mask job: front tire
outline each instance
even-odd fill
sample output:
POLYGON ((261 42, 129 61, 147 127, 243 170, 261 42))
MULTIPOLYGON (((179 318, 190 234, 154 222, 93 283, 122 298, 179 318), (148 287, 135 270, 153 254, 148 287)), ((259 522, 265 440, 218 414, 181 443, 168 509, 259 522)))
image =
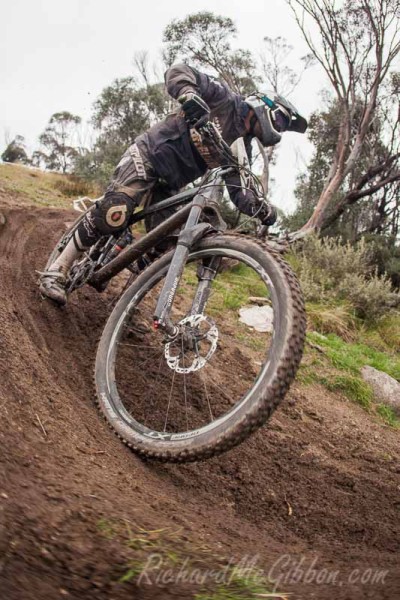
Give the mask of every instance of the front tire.
MULTIPOLYGON (((226 389, 232 384, 232 389, 242 389, 246 375, 256 364, 260 364, 260 372, 250 384, 250 390, 239 398, 231 398, 231 406, 207 425, 181 431, 183 416, 176 417, 175 431, 169 432, 163 427, 147 426, 147 421, 155 418, 156 413, 144 416, 150 408, 142 396, 148 392, 150 401, 160 397, 163 407, 179 400, 169 383, 174 384, 175 372, 171 373, 164 364, 162 349, 158 372, 162 366, 169 375, 164 387, 155 381, 156 359, 146 361, 148 372, 139 365, 146 347, 152 352, 156 347, 155 333, 146 333, 146 324, 132 325, 139 316, 147 315, 155 305, 147 299, 168 271, 173 252, 167 253, 144 271, 120 298, 108 320, 98 346, 95 368, 95 382, 98 407, 112 428, 125 444, 144 457, 174 462, 187 462, 207 458, 222 453, 240 443, 267 421, 284 397, 297 371, 303 353, 306 325, 303 297, 295 275, 281 256, 269 248, 241 236, 225 235, 202 240, 189 256, 189 263, 213 256, 222 256, 244 264, 253 278, 257 275, 268 290, 266 296, 272 307, 274 315, 274 327, 267 353, 254 355, 250 342, 262 343, 255 332, 249 337, 245 331, 250 346, 245 348, 244 343, 229 321, 228 309, 217 315, 220 320, 220 330, 225 336, 214 353, 222 353, 221 362, 216 357, 211 377, 215 379, 219 370, 224 370, 227 359, 232 360, 237 350, 238 367, 230 370, 231 375, 214 384, 211 378, 210 389, 226 389), (129 346, 134 348, 128 361, 126 354, 122 370, 118 365, 118 355, 131 350, 129 346), (120 395, 121 389, 124 395, 134 395, 129 410, 120 395), (236 375, 240 380, 237 385, 234 381, 236 375)), ((201 407, 199 388, 192 384, 193 394, 188 408, 185 390, 190 389, 184 374, 182 384, 185 391, 186 411, 199 422, 201 407)), ((237 269, 239 300, 243 297, 244 280, 249 278, 243 268, 237 269)), ((180 299, 177 313, 185 316, 180 299)), ((229 314, 236 319, 237 310, 229 308, 229 314)), ((183 289, 182 298, 186 298, 190 286, 183 289)), ((209 394, 206 387, 205 392, 211 413, 209 394)))

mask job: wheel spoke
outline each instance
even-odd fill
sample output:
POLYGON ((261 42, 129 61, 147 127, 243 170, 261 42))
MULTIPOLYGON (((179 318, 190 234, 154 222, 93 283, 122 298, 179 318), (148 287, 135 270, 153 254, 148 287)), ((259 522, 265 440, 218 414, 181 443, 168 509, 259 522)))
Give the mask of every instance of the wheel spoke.
MULTIPOLYGON (((186 427, 188 431, 189 429, 188 419, 187 398, 186 377, 186 374, 184 370, 183 377, 184 397, 185 407, 186 423, 186 427)), ((183 367, 185 370, 185 357, 184 344, 183 335, 182 338, 182 357, 183 367)))
POLYGON ((212 411, 209 397, 205 380, 203 375, 200 371, 200 379, 201 379, 203 383, 206 396, 209 410, 211 419, 211 421, 214 421, 214 417, 212 411))
MULTIPOLYGON (((158 366, 157 375, 151 387, 151 390, 153 393, 151 399, 152 406, 154 406, 154 395, 153 395, 156 391, 157 389, 157 385, 159 378, 161 369, 163 362, 163 358, 164 360, 163 354, 161 354, 160 359, 158 366)), ((146 407, 145 420, 144 424, 146 425, 147 423, 147 418, 149 405, 146 402, 146 407)))
POLYGON ((165 419, 163 432, 166 432, 167 423, 168 419, 170 406, 171 402, 173 388, 175 376, 176 371, 174 369, 172 379, 169 396, 168 402, 166 415, 165 419))
POLYGON ((160 346, 158 345, 150 345, 134 344, 122 342, 118 342, 118 345, 121 346, 125 346, 136 347, 142 349, 160 349, 160 346))

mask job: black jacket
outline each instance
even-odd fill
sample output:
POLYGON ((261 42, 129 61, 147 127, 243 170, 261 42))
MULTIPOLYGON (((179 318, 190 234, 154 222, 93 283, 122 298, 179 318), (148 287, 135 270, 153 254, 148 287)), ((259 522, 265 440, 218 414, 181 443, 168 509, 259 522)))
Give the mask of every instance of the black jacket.
MULTIPOLYGON (((188 125, 180 112, 171 114, 136 139, 136 143, 149 159, 157 174, 168 183, 171 189, 178 189, 193 181, 206 172, 208 167, 199 153, 191 142, 188 125)), ((211 118, 218 128, 224 139, 229 145, 241 136, 245 138, 246 146, 250 146, 251 139, 247 134, 244 122, 249 109, 241 96, 234 93, 219 81, 184 64, 176 64, 165 72, 166 87, 170 95, 175 99, 188 92, 195 92, 207 103, 211 111, 211 118)), ((227 180, 227 185, 232 201, 242 212, 251 215, 255 212, 254 206, 255 195, 251 192, 243 192, 240 187, 240 178, 234 176, 227 180)))

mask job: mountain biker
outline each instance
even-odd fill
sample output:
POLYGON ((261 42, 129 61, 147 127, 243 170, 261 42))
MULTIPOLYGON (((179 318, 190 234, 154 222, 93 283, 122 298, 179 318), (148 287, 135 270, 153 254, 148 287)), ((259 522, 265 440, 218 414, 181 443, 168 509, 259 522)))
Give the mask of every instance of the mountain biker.
MULTIPOLYGON (((171 114, 137 138, 122 156, 104 196, 82 220, 72 238, 56 260, 40 277, 40 290, 43 295, 63 306, 68 298, 65 289, 66 277, 74 261, 103 235, 118 234, 126 228, 135 209, 150 192, 158 181, 163 180, 171 191, 181 188, 201 176, 209 169, 221 165, 220 157, 214 156, 210 147, 205 146, 196 128, 210 119, 214 122, 226 143, 230 145, 238 138, 243 137, 247 152, 251 153, 251 140, 256 136, 264 146, 271 146, 281 141, 281 134, 287 130, 305 133, 307 122, 290 103, 280 96, 272 94, 255 93, 245 98, 235 93, 217 80, 185 64, 176 64, 165 72, 165 82, 169 94, 181 103, 181 110, 171 114)), ((263 198, 258 197, 255 190, 242 188, 239 172, 225 176, 225 182, 232 201, 240 211, 249 216, 257 216, 263 224, 268 226, 275 223, 277 216, 275 207, 263 198)))

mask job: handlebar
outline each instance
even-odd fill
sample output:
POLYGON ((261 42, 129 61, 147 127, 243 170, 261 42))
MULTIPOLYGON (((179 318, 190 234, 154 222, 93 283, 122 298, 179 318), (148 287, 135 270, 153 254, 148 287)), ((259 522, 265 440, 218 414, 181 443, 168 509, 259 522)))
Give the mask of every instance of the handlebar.
MULTIPOLYGON (((235 173, 241 173, 243 167, 233 153, 230 147, 225 141, 214 123, 207 118, 207 120, 199 121, 194 125, 187 124, 191 127, 194 127, 202 137, 206 144, 212 144, 217 150, 221 158, 221 165, 219 173, 222 176, 235 173)), ((244 180, 247 176, 245 187, 250 187, 250 179, 252 180, 254 188, 257 190, 260 184, 256 176, 248 168, 243 171, 245 173, 244 180)))

